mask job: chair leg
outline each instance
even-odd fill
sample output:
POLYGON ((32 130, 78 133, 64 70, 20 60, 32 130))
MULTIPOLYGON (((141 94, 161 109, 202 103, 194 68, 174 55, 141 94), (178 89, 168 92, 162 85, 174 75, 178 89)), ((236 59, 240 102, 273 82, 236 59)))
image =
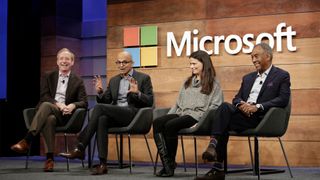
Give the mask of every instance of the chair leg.
POLYGON ((29 149, 27 153, 25 167, 25 169, 29 169, 28 168, 29 157, 31 153, 32 141, 30 143, 29 149))
POLYGON ((278 138, 282 151, 285 158, 286 163, 290 174, 291 178, 293 178, 292 172, 289 164, 288 159, 285 152, 282 142, 279 136, 278 138))
POLYGON ((196 177, 198 174, 198 165, 197 150, 197 145, 196 136, 192 137, 194 138, 194 143, 195 157, 195 161, 196 173, 196 177))
POLYGON ((146 137, 146 135, 144 135, 144 138, 146 142, 147 147, 151 161, 152 161, 152 165, 155 166, 154 162, 150 148, 148 141, 146 137))
POLYGON ((235 173, 245 172, 249 171, 253 173, 253 175, 255 175, 254 170, 254 161, 252 149, 251 141, 250 137, 248 137, 248 141, 250 154, 251 164, 251 168, 246 168, 234 169, 228 170, 228 154, 227 156, 228 151, 227 148, 228 150, 228 146, 227 144, 225 150, 224 165, 224 171, 226 174, 235 173))
POLYGON ((121 166, 120 157, 119 147, 118 144, 119 144, 118 141, 118 135, 117 134, 115 135, 116 141, 116 147, 118 160, 119 166, 121 166))
POLYGON ((185 155, 184 146, 183 137, 181 134, 180 138, 181 140, 182 154, 184 166, 184 172, 188 171, 186 169, 186 164, 185 155))
POLYGON ((94 139, 92 151, 91 160, 92 162, 94 160, 95 152, 97 141, 97 137, 96 134, 94 139))
POLYGON ((226 145, 225 148, 225 153, 224 151, 225 155, 223 163, 224 167, 223 165, 224 169, 224 173, 226 174, 229 173, 228 170, 228 150, 227 149, 228 145, 226 145))
MULTIPOLYGON (((67 135, 68 134, 64 133, 65 144, 65 148, 66 152, 69 152, 67 139, 67 135)), ((69 171, 69 158, 67 158, 67 171, 69 171)))
POLYGON ((254 161, 253 157, 252 148, 250 136, 248 136, 248 140, 250 155, 251 164, 252 170, 254 167, 254 161))
POLYGON ((128 134, 128 140, 129 154, 129 161, 130 175, 132 172, 132 165, 131 152, 131 145, 130 134, 128 134))
POLYGON ((259 145, 258 138, 256 137, 254 137, 254 145, 255 149, 254 153, 255 157, 254 156, 255 162, 254 166, 255 165, 254 171, 255 175, 259 176, 258 177, 258 180, 260 180, 260 171, 259 156, 259 145))
POLYGON ((154 169, 154 176, 156 174, 157 166, 158 159, 159 157, 159 153, 157 149, 156 160, 155 158, 154 169))

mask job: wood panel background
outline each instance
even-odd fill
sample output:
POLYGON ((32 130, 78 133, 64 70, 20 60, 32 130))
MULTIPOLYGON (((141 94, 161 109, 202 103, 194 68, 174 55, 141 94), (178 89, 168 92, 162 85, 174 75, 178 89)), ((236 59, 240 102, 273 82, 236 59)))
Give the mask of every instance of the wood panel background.
MULTIPOLYGON (((320 114, 320 28, 320 0, 271 0, 267 2, 262 0, 239 1, 235 0, 224 1, 220 0, 150 0, 111 4, 108 6, 107 49, 107 77, 111 77, 118 73, 114 61, 118 52, 123 49, 123 27, 153 25, 158 26, 158 66, 151 68, 140 68, 136 70, 150 74, 154 88, 156 107, 171 107, 174 103, 179 89, 186 77, 190 75, 188 58, 184 55, 177 57, 174 52, 173 57, 166 58, 166 32, 174 32, 176 39, 180 40, 185 30, 199 29, 198 37, 208 36, 236 34, 242 36, 247 33, 252 33, 256 36, 262 32, 274 33, 279 22, 284 22, 293 28, 297 33, 293 40, 293 44, 297 47, 297 52, 289 52, 286 48, 286 38, 282 41, 283 52, 274 52, 274 64, 290 72, 292 87, 292 112, 287 133, 282 137, 289 160, 292 166, 320 166, 320 114)), ((223 43, 220 43, 220 54, 211 57, 221 83, 226 101, 230 102, 238 89, 243 75, 254 70, 249 54, 228 55, 224 50, 223 43)), ((261 165, 271 165, 284 166, 285 162, 278 142, 273 139, 261 139, 261 165)), ((229 146, 229 160, 231 164, 250 164, 248 147, 246 139, 232 137, 229 146)), ((133 136, 133 160, 138 161, 150 161, 144 141, 140 136, 133 136)), ((193 155, 193 140, 187 137, 185 141, 187 162, 194 162, 193 155)), ((207 147, 208 137, 198 137, 199 159, 202 151, 207 147)), ((151 132, 149 138, 154 156, 156 151, 151 132)), ((182 162, 180 145, 179 145, 177 161, 182 162)), ((116 159, 116 153, 110 150, 109 159, 116 159)), ((208 49, 212 49, 213 44, 207 44, 208 49)), ((114 143, 110 143, 110 148, 114 147, 114 143)), ((129 154, 125 152, 125 159, 129 154)))

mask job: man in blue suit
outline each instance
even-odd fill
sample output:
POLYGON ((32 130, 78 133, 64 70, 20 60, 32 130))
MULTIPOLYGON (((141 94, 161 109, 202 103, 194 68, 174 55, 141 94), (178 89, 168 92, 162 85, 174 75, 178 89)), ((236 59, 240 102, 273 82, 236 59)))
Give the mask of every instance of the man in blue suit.
POLYGON ((212 125, 212 135, 207 150, 202 155, 202 159, 206 161, 214 162, 213 167, 205 176, 196 178, 197 180, 204 179, 212 179, 217 180, 224 179, 225 175, 222 169, 222 163, 226 156, 225 152, 229 136, 227 132, 231 130, 236 131, 243 131, 247 129, 254 128, 258 125, 268 110, 272 107, 284 107, 288 104, 290 96, 290 76, 288 72, 272 65, 272 59, 273 57, 272 50, 268 44, 264 43, 260 43, 254 47, 251 55, 252 61, 257 71, 249 73, 243 77, 240 89, 234 98, 232 104, 225 102, 218 108, 214 117, 212 125))

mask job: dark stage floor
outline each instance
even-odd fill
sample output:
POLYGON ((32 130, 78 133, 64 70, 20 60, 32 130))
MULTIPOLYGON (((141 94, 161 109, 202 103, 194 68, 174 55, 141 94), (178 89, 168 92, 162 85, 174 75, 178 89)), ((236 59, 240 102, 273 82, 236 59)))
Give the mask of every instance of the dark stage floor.
MULTIPOLYGON (((42 172, 44 161, 43 157, 31 157, 29 164, 29 169, 25 169, 25 157, 2 157, 0 160, 0 180, 22 180, 20 179, 28 180, 52 180, 56 179, 63 180, 80 180, 84 179, 88 180, 93 179, 118 179, 116 180, 125 179, 141 180, 146 179, 164 179, 168 180, 173 179, 193 179, 195 176, 195 169, 189 166, 186 173, 181 165, 176 170, 174 177, 166 178, 161 178, 153 176, 153 168, 151 164, 141 163, 136 163, 131 174, 129 172, 129 168, 120 169, 116 167, 109 167, 109 174, 100 176, 94 176, 90 175, 90 169, 81 167, 81 161, 71 161, 70 166, 70 171, 68 172, 66 168, 68 164, 62 159, 56 156, 55 171, 51 173, 46 173, 42 172)), ((314 168, 292 168, 294 179, 301 180, 320 180, 320 167, 316 167, 314 168)), ((249 171, 248 173, 227 174, 226 179, 228 180, 253 180, 257 179, 257 176, 252 176, 249 171)), ((287 170, 285 173, 260 176, 262 180, 272 180, 276 179, 283 180, 287 180, 291 179, 287 170)), ((202 166, 199 170, 199 174, 201 175, 208 171, 208 166, 202 166)))

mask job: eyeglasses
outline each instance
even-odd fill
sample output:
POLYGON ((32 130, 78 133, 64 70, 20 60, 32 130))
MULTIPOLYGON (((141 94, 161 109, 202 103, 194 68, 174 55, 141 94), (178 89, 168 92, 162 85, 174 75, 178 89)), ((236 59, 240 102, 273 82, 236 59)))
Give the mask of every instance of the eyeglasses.
POLYGON ((132 62, 133 61, 121 61, 117 60, 115 63, 118 65, 122 65, 120 64, 126 65, 132 62))

